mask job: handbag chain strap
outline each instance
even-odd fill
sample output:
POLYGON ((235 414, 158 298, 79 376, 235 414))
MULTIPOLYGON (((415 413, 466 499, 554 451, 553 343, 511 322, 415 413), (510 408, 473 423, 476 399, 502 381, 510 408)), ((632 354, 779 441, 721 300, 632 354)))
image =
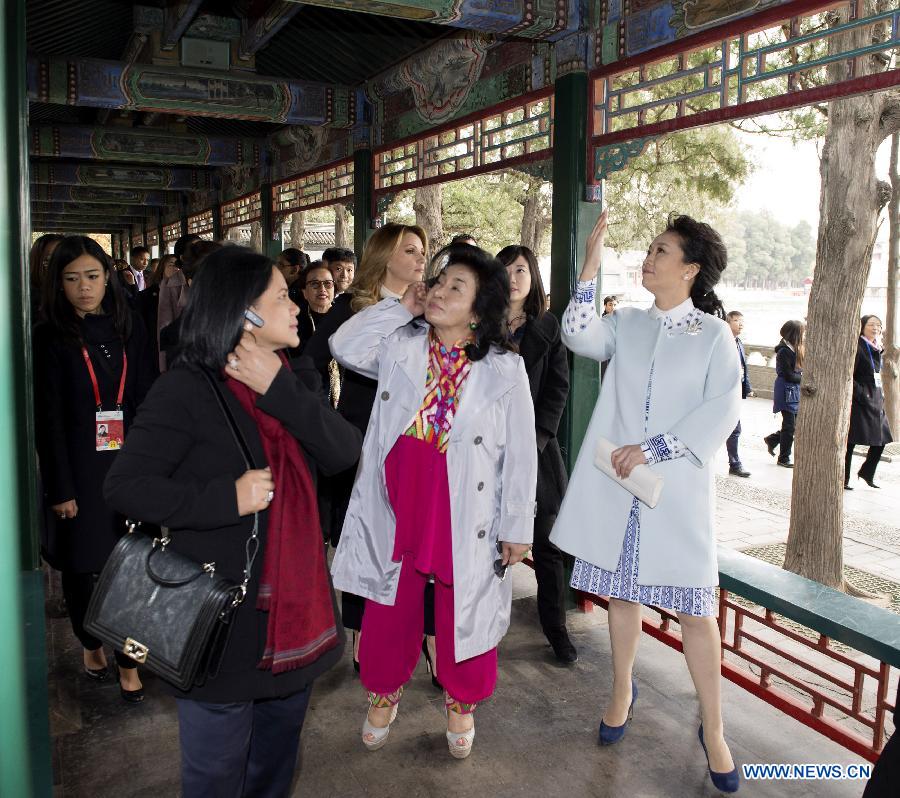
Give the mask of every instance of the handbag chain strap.
MULTIPOLYGON (((253 466, 252 454, 222 393, 213 376, 205 369, 200 370, 208 382, 225 417, 234 440, 242 454, 247 470, 251 470, 253 466)), ((247 593, 247 586, 250 580, 253 566, 259 550, 259 514, 255 511, 251 533, 245 544, 245 564, 242 583, 241 581, 231 607, 236 607, 242 603, 247 593)))

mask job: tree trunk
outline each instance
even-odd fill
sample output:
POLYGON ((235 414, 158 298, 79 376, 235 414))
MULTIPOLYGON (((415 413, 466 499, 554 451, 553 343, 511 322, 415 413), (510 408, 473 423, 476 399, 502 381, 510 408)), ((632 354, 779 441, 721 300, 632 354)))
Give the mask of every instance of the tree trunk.
POLYGON ((261 253, 263 252, 263 248, 262 225, 259 221, 251 223, 250 241, 252 249, 261 253))
POLYGON ((889 242, 887 276, 887 303, 884 333, 884 350, 882 372, 886 415, 892 432, 895 437, 900 435, 900 332, 898 328, 897 305, 898 277, 900 277, 900 172, 898 172, 898 156, 900 156, 900 134, 894 132, 891 143, 890 176, 892 191, 889 207, 889 242))
MULTIPOLYGON (((796 466, 794 470, 790 525, 784 568, 838 589, 844 588, 842 538, 843 504, 843 465, 847 438, 853 367, 860 310, 871 262, 879 213, 886 199, 875 175, 875 154, 881 141, 892 131, 885 132, 886 92, 835 100, 830 105, 821 161, 820 216, 814 279, 809 299, 805 359, 796 432, 796 466)), ((831 36, 829 48, 842 47, 861 48, 872 43, 872 27, 831 36)), ((873 58, 859 60, 859 73, 868 74, 883 70, 884 64, 873 58)), ((828 66, 832 79, 846 79, 847 64, 845 59, 828 66)), ((848 11, 842 9, 831 14, 830 25, 846 24, 848 11)), ((861 3, 860 16, 871 13, 882 0, 861 3)))
POLYGON ((301 250, 303 249, 305 232, 305 211, 299 211, 291 214, 290 231, 290 247, 301 250))
POLYGON ((429 184, 415 189, 415 197, 413 206, 416 217, 416 224, 424 229, 428 238, 428 248, 431 254, 444 245, 444 236, 442 214, 442 184, 429 184))
POLYGON ((537 253, 539 242, 537 239, 537 232, 539 208, 538 209, 539 199, 538 194, 529 187, 529 190, 524 198, 520 241, 521 245, 527 247, 537 253))
POLYGON ((352 249, 352 237, 350 216, 348 207, 342 204, 337 204, 334 206, 335 224, 335 246, 341 248, 352 249))

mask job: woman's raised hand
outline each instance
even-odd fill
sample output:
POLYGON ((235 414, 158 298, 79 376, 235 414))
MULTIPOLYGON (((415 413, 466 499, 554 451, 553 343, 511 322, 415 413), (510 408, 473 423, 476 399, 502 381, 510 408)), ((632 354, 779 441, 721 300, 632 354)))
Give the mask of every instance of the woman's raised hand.
POLYGON ((591 281, 595 279, 600 269, 602 252, 608 227, 608 209, 605 209, 601 214, 587 240, 585 257, 580 276, 580 281, 591 281))
POLYGON ((270 467, 263 469, 247 470, 236 482, 237 503, 239 515, 243 517, 267 509, 274 496, 275 486, 270 467))
POLYGON ((427 290, 425 283, 420 281, 409 284, 402 296, 400 301, 410 312, 414 317, 422 315, 425 310, 425 301, 427 290))
POLYGON ((227 375, 247 386, 261 396, 267 392, 282 366, 282 362, 276 353, 258 346, 251 333, 246 332, 233 352, 228 354, 225 370, 227 375))

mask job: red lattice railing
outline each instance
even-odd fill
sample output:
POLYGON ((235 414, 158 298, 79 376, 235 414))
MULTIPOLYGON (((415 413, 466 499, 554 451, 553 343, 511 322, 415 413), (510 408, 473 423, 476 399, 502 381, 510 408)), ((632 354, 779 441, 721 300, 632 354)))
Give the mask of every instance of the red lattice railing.
POLYGON ((261 219, 261 193, 257 191, 228 202, 221 203, 221 212, 222 227, 223 231, 235 226, 252 223, 261 219))
POLYGON ((354 160, 349 159, 299 175, 273 185, 273 214, 279 215, 326 206, 339 202, 349 202, 354 197, 354 160))

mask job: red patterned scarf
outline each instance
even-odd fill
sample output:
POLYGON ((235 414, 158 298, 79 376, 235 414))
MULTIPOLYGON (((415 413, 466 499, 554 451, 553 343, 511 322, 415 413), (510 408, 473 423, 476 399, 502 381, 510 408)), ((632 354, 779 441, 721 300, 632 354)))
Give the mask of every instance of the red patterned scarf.
POLYGON ((268 612, 267 640, 259 668, 272 670, 275 674, 306 666, 339 643, 337 632, 313 481, 298 442, 279 421, 256 407, 257 394, 243 384, 229 377, 226 384, 256 424, 275 485, 274 497, 269 507, 264 559, 256 609, 268 612))

